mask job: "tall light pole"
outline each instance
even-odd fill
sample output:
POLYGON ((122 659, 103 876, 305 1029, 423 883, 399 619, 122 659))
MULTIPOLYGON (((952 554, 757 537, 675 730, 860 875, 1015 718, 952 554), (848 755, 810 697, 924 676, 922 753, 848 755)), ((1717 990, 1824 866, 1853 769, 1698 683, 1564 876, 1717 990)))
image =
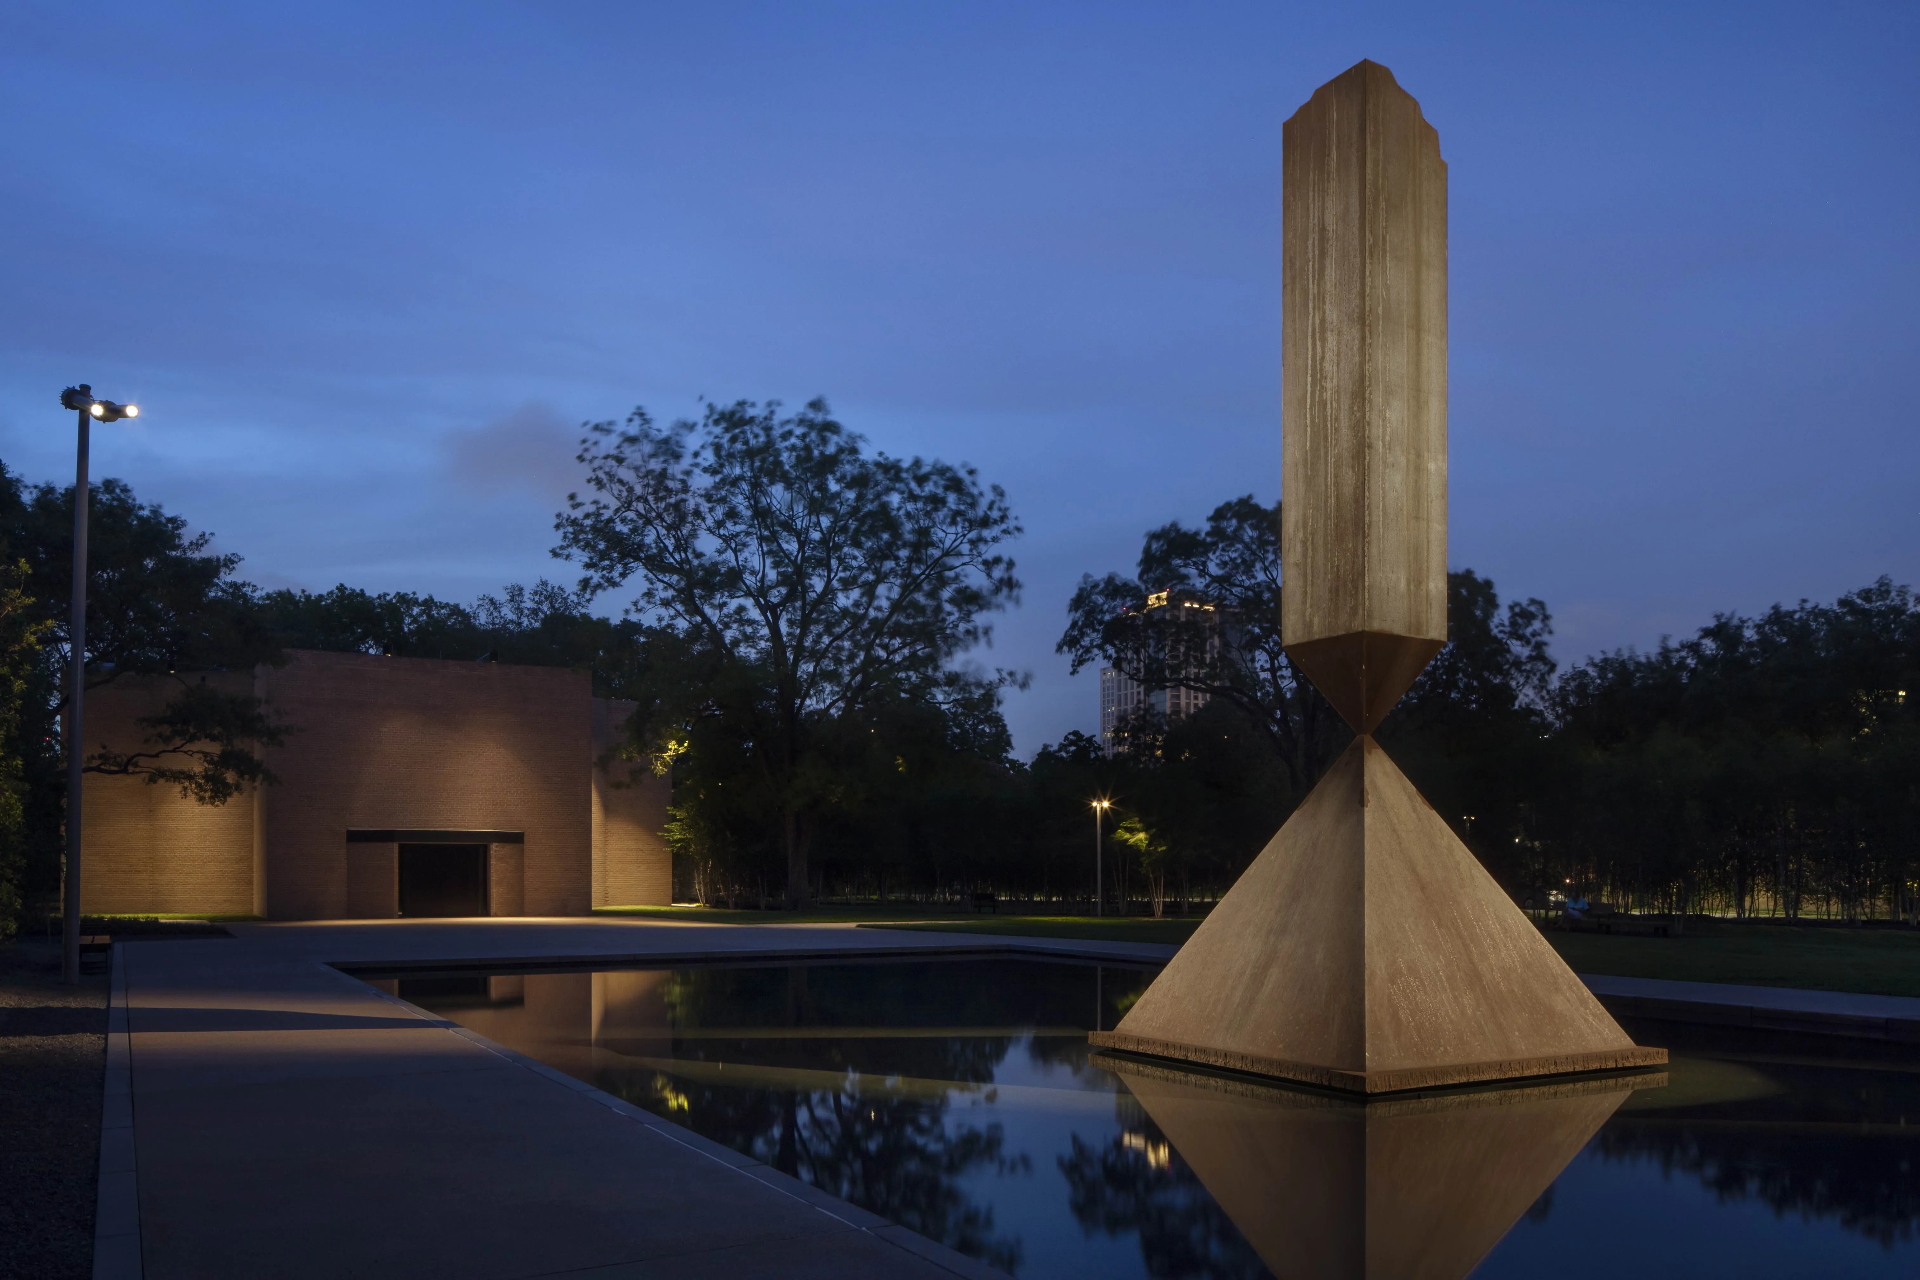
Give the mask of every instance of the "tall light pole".
POLYGON ((1096 821, 1096 890, 1095 894, 1096 916, 1104 916, 1103 903, 1104 898, 1102 857, 1103 851, 1102 824, 1105 811, 1111 807, 1111 801, 1107 799, 1098 799, 1091 802, 1096 821))
POLYGON ((68 778, 66 809, 66 862, 63 885, 63 981, 71 986, 79 981, 80 879, 82 832, 82 787, 84 752, 84 691, 90 425, 95 419, 105 422, 138 416, 138 407, 94 398, 89 384, 80 384, 64 390, 59 399, 63 407, 77 412, 77 456, 74 498, 74 528, 66 739, 68 778))

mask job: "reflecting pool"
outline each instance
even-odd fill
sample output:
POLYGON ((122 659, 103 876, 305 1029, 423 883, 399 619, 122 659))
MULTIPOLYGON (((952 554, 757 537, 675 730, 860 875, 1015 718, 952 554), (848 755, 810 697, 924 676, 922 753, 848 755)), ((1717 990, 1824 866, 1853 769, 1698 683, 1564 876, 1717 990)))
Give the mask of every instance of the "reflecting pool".
POLYGON ((1154 969, 1023 958, 864 961, 386 978, 376 986, 1019 1277, 1620 1276, 1920 1275, 1920 1048, 1648 1023, 1628 1026, 1635 1039, 1673 1050, 1665 1073, 1436 1094, 1361 1105, 1326 1095, 1089 1052, 1085 1031, 1112 1027, 1151 980, 1154 969))

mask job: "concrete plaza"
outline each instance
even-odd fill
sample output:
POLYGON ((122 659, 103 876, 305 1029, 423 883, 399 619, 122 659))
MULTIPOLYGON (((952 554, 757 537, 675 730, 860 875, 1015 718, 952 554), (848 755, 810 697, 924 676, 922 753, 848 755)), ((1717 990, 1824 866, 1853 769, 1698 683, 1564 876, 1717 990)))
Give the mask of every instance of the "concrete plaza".
POLYGON ((1128 959, 1163 959, 1173 948, 822 926, 726 926, 580 919, 233 925, 236 938, 120 944, 116 952, 95 1276, 534 1277, 935 1277, 999 1275, 976 1262, 445 1021, 429 1017, 330 966, 334 963, 645 961, 838 952, 921 955, 1017 949, 1128 959))
MULTIPOLYGON (((719 925, 581 918, 232 925, 233 939, 122 943, 115 949, 95 1263, 96 1277, 315 1276, 682 1278, 999 1276, 978 1263, 378 990, 334 965, 462 966, 768 959, 838 953, 914 956, 1019 952, 1131 961, 1165 961, 1175 947, 824 925, 719 925)), ((1893 1040, 1920 1040, 1920 1000, 1590 976, 1586 984, 1620 1013, 1893 1040)))

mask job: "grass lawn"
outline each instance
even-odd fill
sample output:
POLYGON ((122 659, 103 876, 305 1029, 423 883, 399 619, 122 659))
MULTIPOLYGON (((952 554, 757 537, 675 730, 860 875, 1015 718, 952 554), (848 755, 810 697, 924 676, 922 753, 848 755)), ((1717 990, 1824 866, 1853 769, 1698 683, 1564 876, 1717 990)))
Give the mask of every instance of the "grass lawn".
POLYGON ((1200 919, 1099 918, 1084 916, 1031 916, 1008 914, 977 914, 966 908, 937 909, 913 904, 888 905, 864 904, 857 906, 823 906, 797 913, 783 910, 732 910, 694 906, 598 908, 595 915, 714 923, 760 925, 840 923, 893 926, 906 929, 1177 944, 1184 942, 1198 925, 1200 919))
POLYGON ((1803 988, 1920 997, 1920 933, 1908 930, 1806 926, 1716 921, 1689 922, 1687 934, 1678 938, 1621 937, 1549 931, 1547 938, 1575 972, 1618 976, 1803 988))
MULTIPOLYGON (((1775 923, 1695 920, 1680 938, 1621 937, 1548 931, 1546 938, 1575 971, 1590 974, 1829 990, 1920 997, 1920 933, 1905 930, 1786 925, 1775 923)), ((728 910, 693 907, 606 908, 596 913, 732 924, 827 923, 887 924, 909 929, 1000 935, 1181 944, 1198 928, 1199 918, 980 915, 964 911, 938 912, 907 905, 895 907, 825 907, 805 912, 728 910)))
POLYGON ((905 929, 996 935, 1149 943, 1183 944, 1200 924, 1200 919, 1171 917, 1158 920, 1146 917, 1100 918, 1084 916, 989 916, 958 920, 904 922, 894 926, 905 929))
POLYGON ((823 905, 803 911, 735 909, 689 905, 663 906, 620 906, 596 908, 593 913, 598 916, 676 920, 700 923, 761 925, 883 922, 941 920, 959 922, 969 913, 964 908, 951 907, 941 910, 909 903, 897 904, 823 905))
POLYGON ((249 913, 145 913, 147 914, 87 915, 82 919, 85 924, 101 923, 163 921, 204 921, 210 923, 253 922, 264 920, 261 916, 249 913))

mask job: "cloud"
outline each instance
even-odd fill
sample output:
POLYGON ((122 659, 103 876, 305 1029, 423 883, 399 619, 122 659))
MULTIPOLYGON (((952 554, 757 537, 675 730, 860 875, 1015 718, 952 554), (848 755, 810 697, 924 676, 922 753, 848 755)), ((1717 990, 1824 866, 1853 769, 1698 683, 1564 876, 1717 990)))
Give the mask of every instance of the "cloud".
POLYGON ((553 501, 581 485, 583 474, 576 460, 579 432, 552 405, 532 400, 488 425, 450 434, 446 439, 449 472, 454 482, 470 490, 489 494, 517 491, 553 501))

